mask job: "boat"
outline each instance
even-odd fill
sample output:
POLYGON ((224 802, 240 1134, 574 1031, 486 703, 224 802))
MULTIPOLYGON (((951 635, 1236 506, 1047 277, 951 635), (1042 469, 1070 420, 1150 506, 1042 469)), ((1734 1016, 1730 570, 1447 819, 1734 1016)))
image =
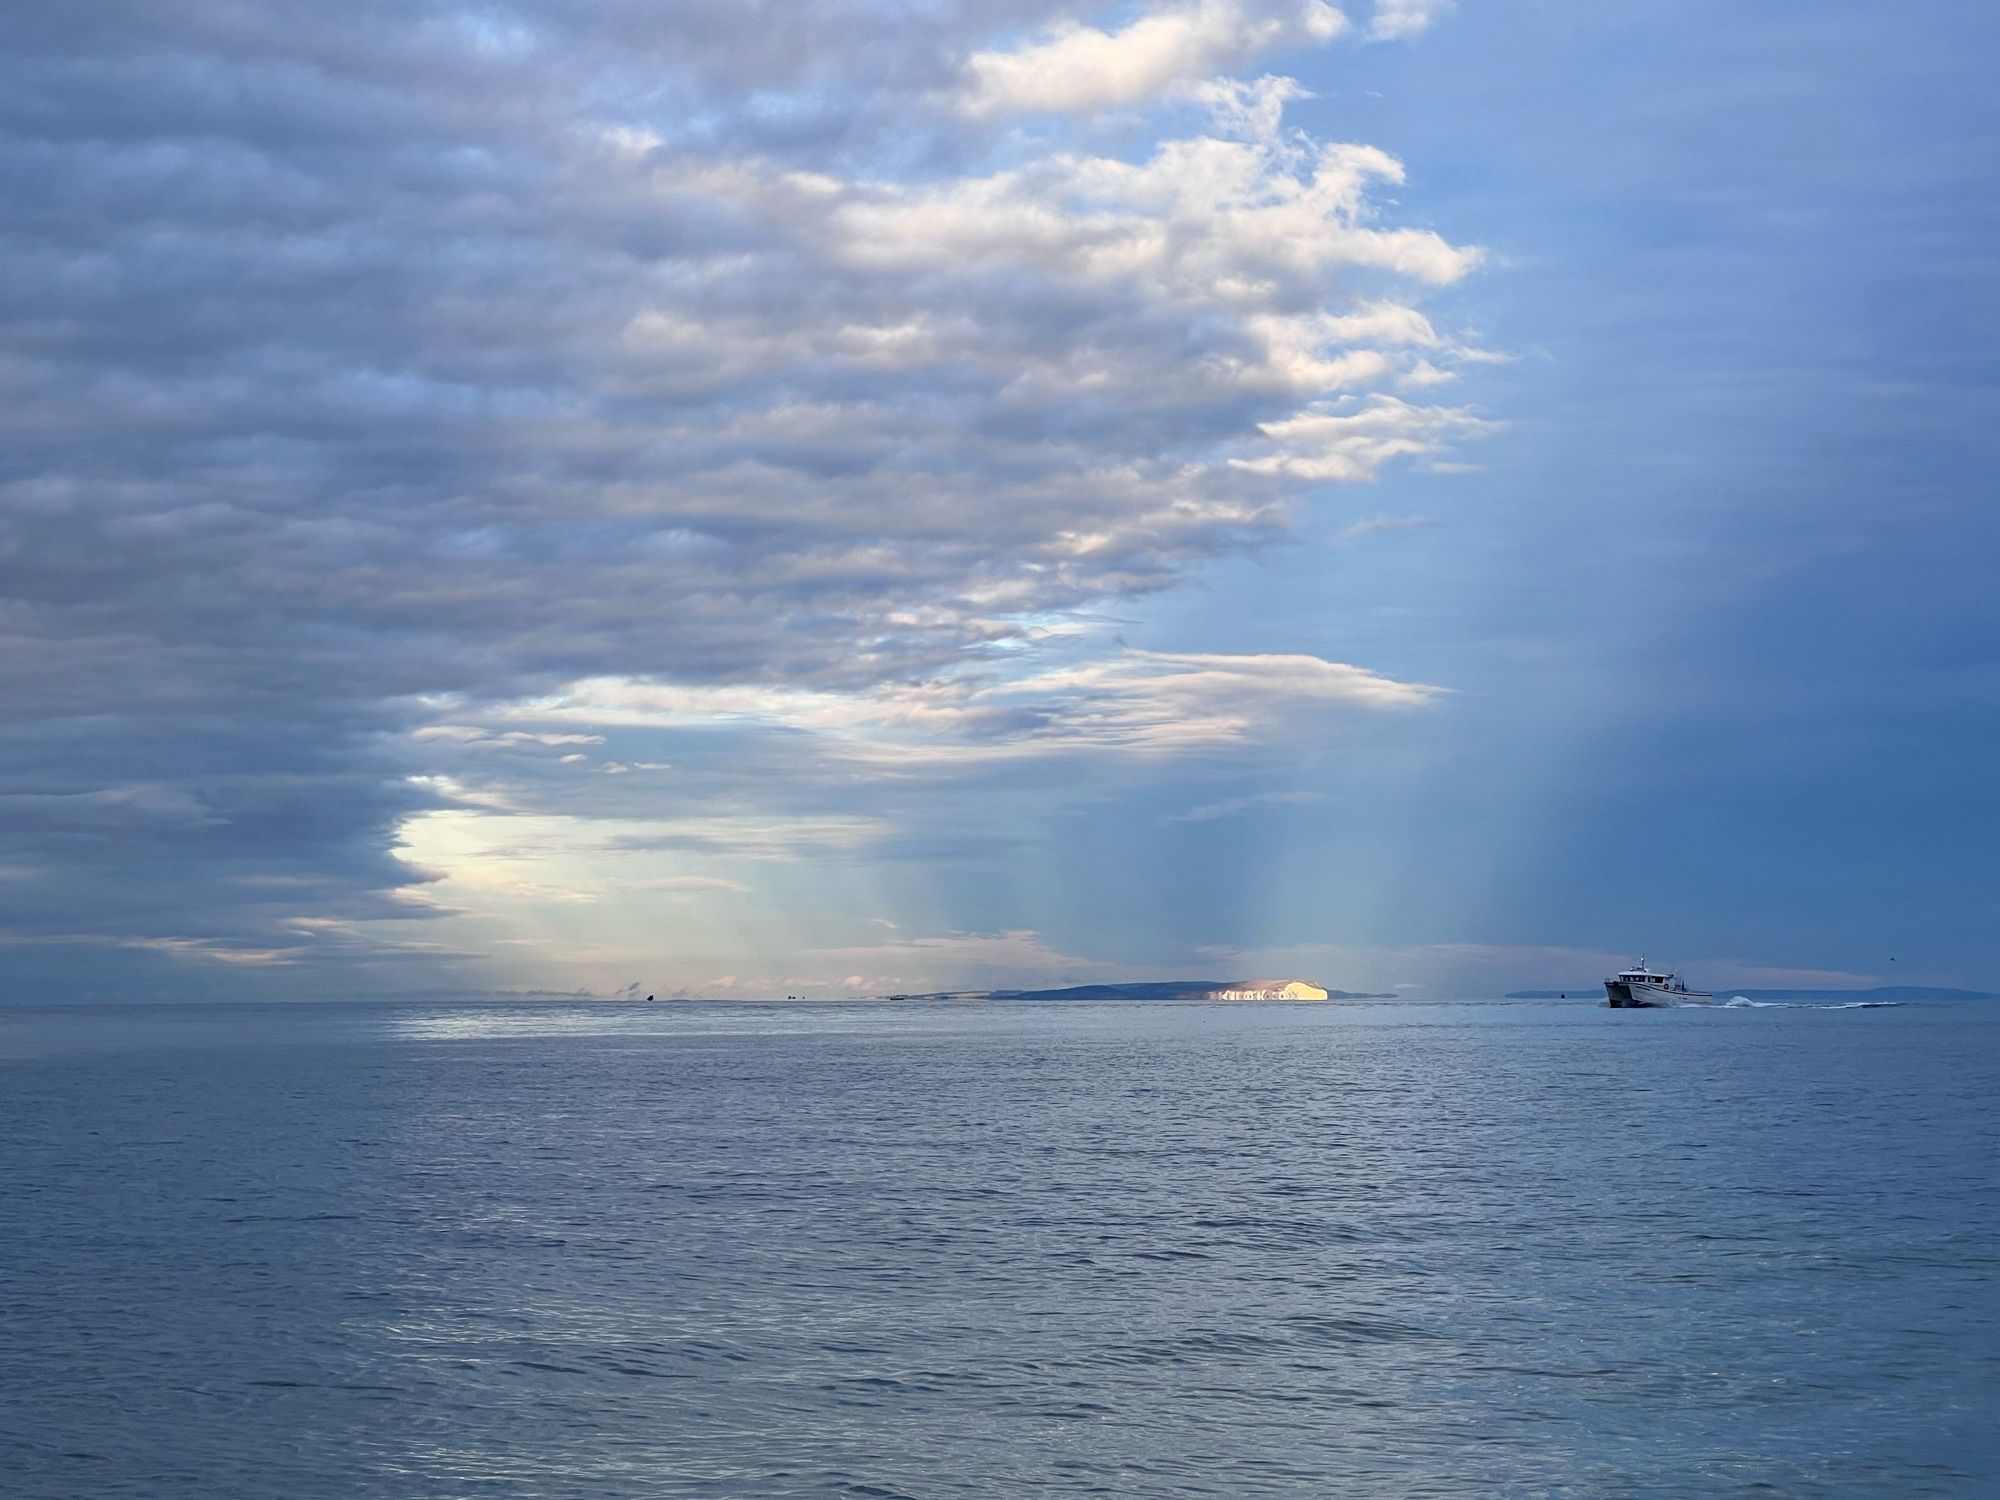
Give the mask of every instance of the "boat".
POLYGON ((1714 996, 1710 993, 1690 990, 1681 976, 1651 970, 1643 956, 1636 966, 1604 980, 1610 1008, 1668 1008, 1713 1004, 1714 996))

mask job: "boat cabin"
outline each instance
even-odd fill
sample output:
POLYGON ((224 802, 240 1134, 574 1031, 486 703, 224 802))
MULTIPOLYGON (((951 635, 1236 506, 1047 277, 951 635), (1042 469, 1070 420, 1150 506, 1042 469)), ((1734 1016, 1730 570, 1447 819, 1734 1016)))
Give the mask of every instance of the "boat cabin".
POLYGON ((1643 958, 1634 969, 1619 972, 1615 977, 1619 984, 1628 985, 1637 984, 1684 994, 1687 989, 1685 981, 1670 973, 1661 973, 1651 970, 1643 958))

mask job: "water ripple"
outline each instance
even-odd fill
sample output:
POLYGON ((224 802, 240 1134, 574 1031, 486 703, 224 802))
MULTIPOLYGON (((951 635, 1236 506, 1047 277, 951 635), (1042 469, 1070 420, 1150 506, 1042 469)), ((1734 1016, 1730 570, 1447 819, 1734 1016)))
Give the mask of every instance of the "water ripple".
POLYGON ((1991 1412, 1999 1361, 1999 1012, 1908 1007, 1840 1017, 1794 1008, 1643 1020, 1581 1007, 807 1007, 486 1005, 119 1013, 16 1015, 0 1076, 0 1493, 33 1497, 766 1497, 1875 1494, 2000 1494, 1991 1412))

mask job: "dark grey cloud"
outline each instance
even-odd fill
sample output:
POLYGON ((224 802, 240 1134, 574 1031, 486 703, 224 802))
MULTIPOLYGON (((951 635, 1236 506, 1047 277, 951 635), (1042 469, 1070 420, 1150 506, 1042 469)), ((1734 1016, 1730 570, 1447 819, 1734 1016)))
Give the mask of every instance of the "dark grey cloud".
POLYGON ((1166 586, 1192 561, 1280 537, 1300 478, 1350 477, 1473 428, 1462 412, 1353 403, 1452 346, 1422 321, 1379 316, 1473 263, 1436 236, 1381 225, 1370 197, 1395 164, 1227 118, 1102 153, 1062 120, 971 128, 954 101, 971 51, 1016 46, 1059 12, 1046 3, 365 4, 196 3, 19 8, 0 21, 0 348, 0 871, 19 986, 64 986, 91 953, 299 971, 331 960, 347 984, 455 956, 407 937, 370 943, 367 923, 436 909, 394 842, 412 814, 447 803, 409 737, 448 704, 497 706, 589 677, 863 691, 940 679, 1022 642, 1025 620, 1166 586), (1310 410, 1367 428, 1314 427, 1302 458, 1282 424, 1310 410))

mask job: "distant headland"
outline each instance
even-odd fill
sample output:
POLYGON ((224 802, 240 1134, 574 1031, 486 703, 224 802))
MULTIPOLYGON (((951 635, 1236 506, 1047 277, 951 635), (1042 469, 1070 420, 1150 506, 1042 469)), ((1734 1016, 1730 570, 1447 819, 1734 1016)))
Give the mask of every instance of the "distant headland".
MULTIPOLYGON (((1715 992, 1718 999, 1737 997, 1750 1000, 1773 1001, 1855 1001, 1911 1003, 1915 1002, 2000 999, 2000 995, 1966 989, 1918 986, 1890 986, 1865 989, 1772 989, 1717 986, 1715 992)), ((1578 984, 1566 990, 1546 989, 1507 992, 1502 998, 1513 1000, 1578 999, 1603 999, 1603 984, 1578 984)))
POLYGON ((1204 980, 1177 980, 1140 983, 1087 985, 1045 990, 993 990, 898 994, 885 997, 892 1000, 981 999, 1020 1001, 1306 1001, 1398 998, 1392 994, 1373 994, 1329 989, 1309 981, 1297 979, 1250 979, 1226 981, 1204 980))

